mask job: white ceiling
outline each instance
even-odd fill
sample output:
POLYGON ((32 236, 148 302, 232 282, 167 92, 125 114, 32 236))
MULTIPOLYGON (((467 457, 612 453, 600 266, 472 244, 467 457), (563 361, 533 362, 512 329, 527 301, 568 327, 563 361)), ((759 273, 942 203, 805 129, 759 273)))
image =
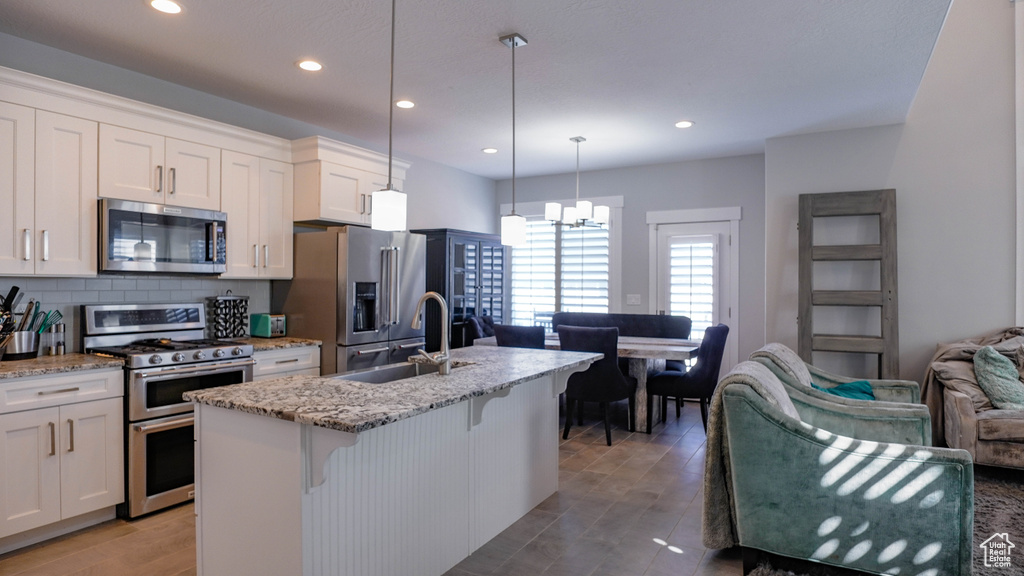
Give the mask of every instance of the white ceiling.
MULTIPOLYGON (((493 179, 508 178, 511 172, 511 50, 497 38, 518 31, 530 44, 516 49, 517 176, 570 172, 575 168, 575 145, 568 138, 582 134, 581 167, 586 170, 762 152, 766 137, 903 122, 908 112, 951 0, 397 0, 395 96, 416 101, 414 110, 395 109, 394 142, 396 156, 415 155, 493 179), (695 121, 697 126, 683 131, 672 125, 683 118, 695 121), (499 154, 484 155, 481 148, 498 147, 499 154)), ((176 17, 157 13, 143 0, 1 0, 0 31, 347 134, 386 151, 390 6, 389 0, 181 0, 186 10, 176 17), (294 63, 305 56, 319 59, 325 68, 315 75, 299 70, 294 63)))

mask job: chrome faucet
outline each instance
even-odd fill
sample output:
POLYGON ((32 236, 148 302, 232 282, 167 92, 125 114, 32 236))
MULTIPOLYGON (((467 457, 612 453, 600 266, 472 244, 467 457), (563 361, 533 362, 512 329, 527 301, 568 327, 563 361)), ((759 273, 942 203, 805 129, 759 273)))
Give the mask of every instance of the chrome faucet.
POLYGON ((422 348, 417 351, 432 364, 439 367, 439 375, 449 375, 451 368, 448 329, 448 308, 445 300, 438 292, 428 291, 419 299, 411 326, 415 329, 420 329, 422 310, 427 300, 433 298, 438 302, 441 308, 441 350, 433 355, 429 354, 422 348))

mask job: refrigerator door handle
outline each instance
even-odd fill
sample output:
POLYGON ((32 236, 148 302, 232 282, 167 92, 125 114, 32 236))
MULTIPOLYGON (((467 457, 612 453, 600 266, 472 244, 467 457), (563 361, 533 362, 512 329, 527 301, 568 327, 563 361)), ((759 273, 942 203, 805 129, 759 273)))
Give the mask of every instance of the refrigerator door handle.
POLYGON ((381 276, 379 300, 377 319, 377 331, 390 324, 390 316, 391 314, 389 309, 391 301, 390 293, 391 289, 391 277, 390 252, 388 247, 381 247, 381 276))
POLYGON ((392 315, 391 322, 392 325, 398 325, 401 321, 399 312, 400 308, 401 295, 400 291, 401 283, 401 276, 399 252, 400 247, 392 247, 391 252, 391 259, 393 270, 393 274, 391 278, 392 284, 391 288, 389 289, 392 300, 389 306, 392 315))

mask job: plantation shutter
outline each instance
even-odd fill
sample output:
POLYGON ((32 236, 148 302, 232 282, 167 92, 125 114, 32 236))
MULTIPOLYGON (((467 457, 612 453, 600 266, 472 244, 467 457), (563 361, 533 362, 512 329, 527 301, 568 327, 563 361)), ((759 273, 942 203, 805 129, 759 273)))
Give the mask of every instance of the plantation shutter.
POLYGON ((556 305, 556 227, 544 220, 528 220, 527 225, 527 239, 526 244, 512 248, 511 301, 511 324, 528 326, 545 325, 550 329, 550 321, 556 305))
POLYGON ((561 237, 561 311, 607 313, 609 305, 609 232, 606 228, 586 227, 562 230, 561 237))
POLYGON ((714 316, 714 300, 716 276, 716 267, 717 235, 701 235, 697 236, 675 236, 670 239, 669 252, 670 293, 669 314, 689 317, 692 323, 691 338, 701 340, 705 329, 713 324, 716 320, 714 316))

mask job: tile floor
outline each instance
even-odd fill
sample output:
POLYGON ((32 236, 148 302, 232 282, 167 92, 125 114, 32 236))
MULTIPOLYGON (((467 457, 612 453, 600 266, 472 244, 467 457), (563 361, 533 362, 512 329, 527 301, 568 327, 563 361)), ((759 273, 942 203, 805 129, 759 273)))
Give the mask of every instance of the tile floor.
MULTIPOLYGON (((737 552, 705 551, 700 542, 701 496, 705 437, 697 404, 686 403, 681 421, 671 416, 667 423, 654 426, 653 434, 630 433, 621 427, 613 429, 613 446, 605 446, 603 425, 590 413, 582 426, 573 426, 569 439, 560 444, 560 490, 450 571, 444 576, 516 575, 527 576, 669 576, 741 574, 742 560, 737 552)), ((151 575, 184 576, 195 573, 194 518, 191 505, 184 505, 132 522, 117 520, 0 557, 0 575, 151 575)), ((613 416, 613 422, 625 422, 625 402, 613 416)))
MULTIPOLYGON (((686 403, 680 421, 671 414, 665 425, 656 425, 651 436, 614 427, 612 447, 606 445, 603 427, 594 414, 585 419, 583 427, 573 426, 568 440, 560 441, 560 491, 449 571, 445 576, 501 575, 506 576, 671 576, 742 574, 742 562, 738 551, 708 551, 701 546, 701 511, 705 436, 697 404, 686 403)), ((625 422, 624 405, 612 421, 625 422)))

